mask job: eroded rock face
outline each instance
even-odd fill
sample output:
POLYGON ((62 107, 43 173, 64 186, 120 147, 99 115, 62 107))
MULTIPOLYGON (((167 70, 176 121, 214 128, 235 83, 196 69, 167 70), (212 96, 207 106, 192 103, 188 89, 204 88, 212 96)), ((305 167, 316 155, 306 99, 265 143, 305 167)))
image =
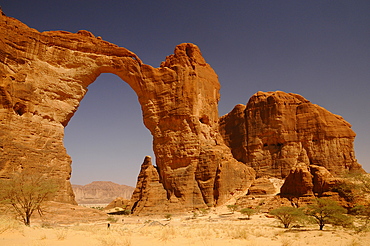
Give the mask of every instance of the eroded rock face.
MULTIPOLYGON (((126 49, 104 41, 87 31, 72 33, 61 31, 37 32, 17 20, 0 13, 0 177, 7 178, 16 170, 33 168, 37 172, 48 173, 49 177, 57 181, 61 188, 54 200, 74 203, 74 197, 69 180, 71 172, 71 160, 63 146, 64 128, 76 111, 89 86, 102 73, 113 73, 129 84, 137 95, 143 112, 143 121, 153 136, 153 147, 156 158, 157 168, 144 165, 143 175, 151 176, 151 182, 157 185, 158 193, 144 192, 151 185, 141 186, 144 191, 138 191, 139 197, 134 209, 151 210, 160 200, 163 207, 170 209, 185 210, 223 203, 236 194, 246 192, 254 178, 255 173, 253 169, 235 160, 218 131, 218 112, 217 108, 220 87, 216 73, 205 61, 198 47, 192 44, 182 44, 176 47, 174 54, 167 57, 160 67, 156 68, 143 64, 135 54, 126 49)), ((144 184, 139 177, 139 184, 144 184)))
POLYGON ((312 196, 314 195, 313 190, 314 185, 313 182, 313 177, 305 163, 299 163, 295 168, 291 169, 291 170, 284 183, 282 187, 281 188, 281 195, 296 197, 307 196, 312 196))
POLYGON ((302 201, 302 199, 297 198, 303 197, 316 196, 320 197, 325 196, 339 196, 337 192, 331 192, 337 190, 339 183, 346 182, 344 178, 337 178, 332 175, 325 167, 315 165, 311 165, 307 166, 303 163, 299 163, 296 167, 291 170, 284 183, 280 190, 280 195, 284 197, 295 198, 302 201))
POLYGON ((291 169, 302 163, 307 166, 314 165, 325 167, 333 176, 341 175, 349 171, 365 172, 355 158, 353 142, 356 134, 352 131, 350 124, 340 116, 333 114, 321 107, 312 103, 301 96, 296 94, 278 91, 276 92, 258 92, 251 97, 245 108, 241 105, 237 105, 230 113, 220 118, 220 131, 225 139, 225 143, 230 147, 235 158, 254 168, 258 177, 268 177, 286 178, 291 169))
POLYGON ((248 194, 248 195, 257 196, 271 195, 275 195, 279 193, 280 189, 277 189, 271 180, 266 178, 259 178, 254 181, 249 189, 248 194))

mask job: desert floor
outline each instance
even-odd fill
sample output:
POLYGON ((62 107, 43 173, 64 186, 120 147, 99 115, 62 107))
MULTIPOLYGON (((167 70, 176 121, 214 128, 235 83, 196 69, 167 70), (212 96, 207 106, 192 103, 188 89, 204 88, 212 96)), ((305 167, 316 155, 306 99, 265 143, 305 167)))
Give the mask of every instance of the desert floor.
POLYGON ((352 230, 325 226, 323 231, 318 230, 318 225, 308 225, 301 228, 285 229, 273 218, 269 218, 264 214, 253 215, 250 220, 242 219, 241 213, 229 214, 215 212, 194 218, 192 214, 173 215, 170 221, 161 216, 148 216, 144 217, 132 216, 114 216, 115 222, 110 222, 110 229, 107 228, 108 221, 106 214, 93 212, 76 206, 77 208, 67 208, 56 216, 54 211, 60 211, 60 208, 41 217, 36 217, 29 228, 19 222, 3 214, 0 218, 0 245, 8 246, 41 246, 58 245, 99 246, 174 245, 178 246, 187 245, 216 246, 233 245, 237 246, 260 245, 280 245, 285 246, 318 245, 345 246, 365 246, 370 245, 370 233, 356 233, 352 230), (70 209, 71 215, 67 216, 68 209, 70 209))

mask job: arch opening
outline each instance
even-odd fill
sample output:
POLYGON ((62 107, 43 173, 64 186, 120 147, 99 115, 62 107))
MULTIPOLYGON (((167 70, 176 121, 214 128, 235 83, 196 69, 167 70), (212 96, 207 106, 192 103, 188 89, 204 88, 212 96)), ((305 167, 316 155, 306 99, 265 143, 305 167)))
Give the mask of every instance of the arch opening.
POLYGON ((135 93, 129 85, 115 74, 103 73, 91 84, 89 85, 88 90, 77 111, 70 121, 65 129, 64 144, 68 153, 72 159, 72 170, 71 183, 74 184, 84 185, 96 181, 110 181, 135 187, 140 167, 146 155, 154 156, 152 146, 152 137, 149 131, 143 124, 141 107, 138 101, 135 93))

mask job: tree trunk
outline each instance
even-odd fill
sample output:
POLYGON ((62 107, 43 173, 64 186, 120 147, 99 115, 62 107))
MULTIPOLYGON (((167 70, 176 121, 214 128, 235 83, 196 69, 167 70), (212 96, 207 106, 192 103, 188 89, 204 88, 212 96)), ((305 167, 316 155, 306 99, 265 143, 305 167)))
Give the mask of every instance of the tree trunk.
POLYGON ((24 222, 26 226, 30 226, 30 216, 26 215, 26 217, 24 221, 24 222))
POLYGON ((319 226, 321 231, 322 229, 323 231, 324 224, 320 224, 319 226))

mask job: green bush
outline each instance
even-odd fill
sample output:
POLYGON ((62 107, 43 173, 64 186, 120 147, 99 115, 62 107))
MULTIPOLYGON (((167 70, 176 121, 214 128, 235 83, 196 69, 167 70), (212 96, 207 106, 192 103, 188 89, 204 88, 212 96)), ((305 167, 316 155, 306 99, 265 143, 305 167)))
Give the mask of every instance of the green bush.
POLYGON ((112 216, 110 216, 106 219, 110 222, 113 223, 117 222, 118 219, 112 216))
POLYGON ((165 217, 167 220, 170 220, 172 216, 172 214, 166 214, 165 217))
POLYGON ((238 209, 238 205, 227 205, 227 208, 233 213, 238 209))
POLYGON ((204 208, 199 208, 200 213, 203 215, 207 215, 209 212, 209 210, 204 208))
POLYGON ((123 215, 130 215, 132 211, 128 209, 126 209, 123 211, 123 215))
POLYGON ((239 212, 244 215, 247 215, 247 218, 250 219, 251 215, 255 214, 257 211, 255 209, 249 208, 244 208, 239 211, 239 212))

